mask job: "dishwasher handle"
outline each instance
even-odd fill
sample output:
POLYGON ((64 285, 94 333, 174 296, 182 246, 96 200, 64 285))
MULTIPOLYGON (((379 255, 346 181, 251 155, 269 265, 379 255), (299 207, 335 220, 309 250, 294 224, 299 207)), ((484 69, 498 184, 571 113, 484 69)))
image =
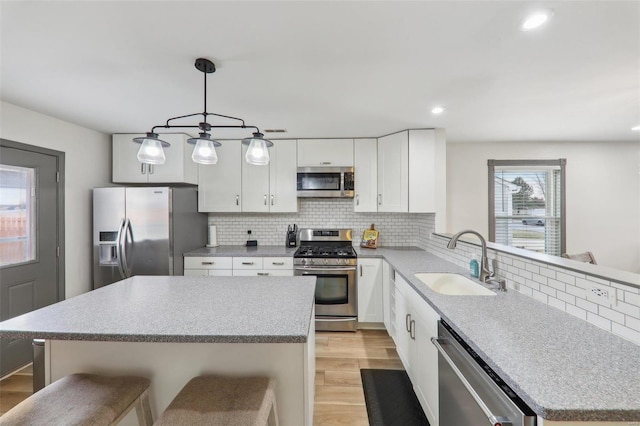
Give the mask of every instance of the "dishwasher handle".
POLYGON ((444 339, 439 339, 432 336, 431 341, 440 354, 450 367, 484 413, 488 420, 490 425, 495 426, 513 426, 513 423, 507 418, 503 416, 497 416, 492 413, 478 394, 473 388, 441 345, 439 341, 447 341, 444 339))

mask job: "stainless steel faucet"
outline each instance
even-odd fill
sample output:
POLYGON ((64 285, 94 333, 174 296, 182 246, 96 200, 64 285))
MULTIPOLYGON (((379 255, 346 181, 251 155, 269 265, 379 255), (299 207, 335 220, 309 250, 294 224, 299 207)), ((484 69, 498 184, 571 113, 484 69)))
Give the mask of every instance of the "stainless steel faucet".
POLYGON ((469 233, 477 236, 481 243, 482 255, 481 253, 480 269, 479 280, 485 284, 490 278, 494 276, 494 273, 489 270, 487 254, 487 248, 486 241, 481 234, 475 231, 471 230, 463 230, 453 235, 450 241, 447 245, 448 249, 456 249, 456 244, 460 236, 469 233))

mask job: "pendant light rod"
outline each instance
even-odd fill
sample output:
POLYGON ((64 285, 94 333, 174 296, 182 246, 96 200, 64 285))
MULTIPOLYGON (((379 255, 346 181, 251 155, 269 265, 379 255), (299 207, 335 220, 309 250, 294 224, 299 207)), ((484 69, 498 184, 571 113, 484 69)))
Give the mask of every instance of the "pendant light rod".
POLYGON ((243 145, 248 145, 246 160, 249 164, 264 165, 269 163, 269 157, 268 148, 272 147, 273 143, 265 139, 258 127, 247 125, 243 119, 236 117, 214 113, 208 113, 207 108, 207 75, 216 72, 215 63, 202 57, 195 60, 195 68, 204 74, 204 95, 203 99, 204 111, 200 113, 196 113, 178 116, 167 119, 164 125, 153 126, 151 131, 144 137, 134 138, 133 142, 140 143, 141 147, 138 153, 138 160, 144 163, 164 165, 165 159, 163 148, 170 147, 169 143, 159 139, 156 129, 187 128, 197 128, 201 130, 199 137, 190 138, 187 143, 195 145, 192 157, 193 161, 200 164, 217 164, 217 156, 214 147, 220 147, 221 143, 211 138, 210 131, 215 128, 223 128, 254 129, 253 136, 242 140, 243 145), (242 123, 235 125, 212 125, 207 122, 208 116, 212 116, 236 121, 242 123), (170 124, 175 120, 183 119, 200 115, 204 119, 196 125, 178 125, 170 124))

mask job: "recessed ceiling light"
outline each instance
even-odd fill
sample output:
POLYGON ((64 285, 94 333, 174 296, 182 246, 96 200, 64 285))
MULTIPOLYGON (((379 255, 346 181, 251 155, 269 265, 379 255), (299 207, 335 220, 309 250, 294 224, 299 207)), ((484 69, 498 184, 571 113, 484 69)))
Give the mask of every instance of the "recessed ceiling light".
POLYGON ((442 114, 440 113, 444 112, 445 108, 441 106, 436 106, 430 111, 434 114, 442 114))
POLYGON ((534 13, 530 15, 525 19, 521 25, 520 29, 523 31, 528 31, 539 27, 545 23, 550 19, 553 14, 552 10, 545 10, 539 11, 534 13))
POLYGON ((640 125, 634 127, 630 130, 635 131, 640 131, 640 125))

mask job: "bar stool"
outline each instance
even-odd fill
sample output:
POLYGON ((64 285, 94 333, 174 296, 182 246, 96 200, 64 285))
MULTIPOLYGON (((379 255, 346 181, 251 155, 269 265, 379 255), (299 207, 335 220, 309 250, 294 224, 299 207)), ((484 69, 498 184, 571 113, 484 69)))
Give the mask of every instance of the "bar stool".
POLYGON ((278 426, 275 392, 276 380, 264 377, 229 377, 209 375, 195 377, 190 380, 176 396, 158 419, 154 426, 205 425, 248 426, 278 426))
POLYGON ((64 377, 45 387, 17 405, 3 415, 0 419, 1 426, 26 425, 69 425, 98 426, 116 424, 135 406, 139 425, 149 426, 153 423, 147 392, 150 383, 149 379, 132 376, 110 377, 92 374, 74 374, 64 377))

